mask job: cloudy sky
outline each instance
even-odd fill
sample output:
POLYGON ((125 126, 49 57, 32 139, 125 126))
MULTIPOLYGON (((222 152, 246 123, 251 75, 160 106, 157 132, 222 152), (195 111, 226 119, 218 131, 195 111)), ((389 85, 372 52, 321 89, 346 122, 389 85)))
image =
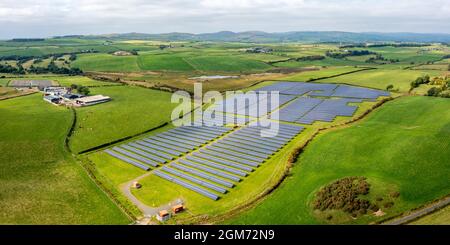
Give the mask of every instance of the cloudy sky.
POLYGON ((450 33, 450 0, 125 0, 0 0, 0 38, 25 37, 44 37, 71 34, 95 34, 137 32, 152 33, 183 32, 200 33, 226 30, 235 31, 259 30, 270 32, 301 31, 313 30, 322 31, 330 30, 360 32, 411 32, 434 33, 450 33))

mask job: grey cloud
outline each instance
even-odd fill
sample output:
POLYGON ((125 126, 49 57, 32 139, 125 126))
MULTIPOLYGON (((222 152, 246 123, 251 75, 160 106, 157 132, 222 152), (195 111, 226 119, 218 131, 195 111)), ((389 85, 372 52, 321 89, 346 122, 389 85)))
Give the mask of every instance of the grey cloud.
POLYGON ((273 32, 304 30, 380 31, 437 32, 450 33, 450 4, 448 0, 398 0, 394 1, 386 0, 227 0, 177 0, 159 1, 131 0, 127 1, 111 0, 47 0, 43 1, 29 0, 1 0, 0 5, 0 38, 39 36, 47 36, 67 34, 93 34, 117 32, 139 32, 156 33, 177 31, 198 33, 225 30, 239 31, 252 30, 259 30, 273 32))

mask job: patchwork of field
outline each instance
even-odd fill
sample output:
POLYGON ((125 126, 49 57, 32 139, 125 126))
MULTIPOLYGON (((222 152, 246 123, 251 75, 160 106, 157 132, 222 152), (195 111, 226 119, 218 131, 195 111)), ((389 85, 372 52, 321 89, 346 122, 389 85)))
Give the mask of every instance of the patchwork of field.
POLYGON ((450 101, 446 99, 422 97, 405 97, 387 103, 361 122, 349 127, 321 134, 311 143, 301 155, 294 167, 290 176, 284 183, 258 206, 230 222, 241 224, 295 224, 332 223, 367 223, 395 215, 439 198, 447 194, 450 187, 447 180, 450 166, 448 164, 450 143, 447 139, 450 132, 449 123, 450 115, 447 109, 450 105, 450 101), (374 191, 371 198, 381 195, 390 191, 399 191, 400 196, 392 208, 384 209, 387 215, 378 219, 369 213, 360 219, 354 220, 349 216, 337 211, 332 214, 336 219, 327 222, 324 215, 313 210, 311 204, 314 193, 318 191, 320 187, 333 181, 348 176, 366 176, 374 191))
POLYGON ((126 224, 131 222, 113 202, 102 192, 86 174, 85 170, 66 153, 64 147, 64 139, 69 129, 72 118, 70 111, 64 108, 58 108, 43 101, 40 95, 36 94, 9 100, 0 101, 0 153, 0 164, 2 171, 0 171, 0 210, 0 223, 5 224, 126 224))
MULTIPOLYGON (((256 205, 242 213, 237 210, 271 191, 289 170, 293 152, 313 138, 318 130, 342 124, 363 115, 387 96, 395 97, 409 92, 411 82, 423 75, 436 76, 448 73, 450 51, 446 45, 436 44, 419 47, 379 47, 345 48, 335 44, 200 42, 62 38, 26 42, 0 41, 0 64, 28 69, 32 66, 46 68, 53 61, 58 67, 81 68, 88 76, 75 76, 51 74, 12 73, 0 74, 0 98, 17 91, 5 86, 12 80, 47 80, 61 86, 81 85, 90 87, 91 95, 101 94, 111 97, 112 101, 94 106, 71 109, 54 106, 43 101, 41 95, 37 94, 0 101, 0 163, 1 167, 0 208, 9 212, 0 212, 0 224, 126 224, 132 222, 111 200, 118 202, 122 208, 138 218, 141 214, 122 191, 133 180, 138 178, 142 188, 129 190, 142 203, 152 208, 158 208, 181 198, 188 210, 176 216, 170 223, 285 224, 366 224, 394 216, 449 194, 448 176, 450 155, 449 100, 422 96, 434 85, 421 85, 406 96, 384 104, 360 122, 340 128, 321 132, 304 150, 281 185, 256 205), (280 90, 281 107, 271 112, 279 112, 283 126, 278 138, 261 138, 257 129, 248 126, 190 127, 175 128, 169 124, 171 111, 177 104, 170 103, 171 93, 161 91, 181 89, 192 92, 194 82, 203 83, 203 91, 254 90, 280 90), (312 208, 313 197, 322 186, 348 176, 365 176, 371 187, 369 200, 386 199, 386 193, 400 192, 392 207, 381 207, 386 216, 376 217, 369 213, 356 219, 341 211, 317 211, 312 208), (347 56, 333 59, 328 51, 345 52, 354 50, 366 50, 377 54, 347 56), (74 120, 76 116, 73 134, 65 148, 65 138, 74 120), (224 79, 199 79, 194 77, 231 75, 224 79), (86 173, 87 169, 101 185, 97 186, 86 173), (116 50, 134 53, 126 56, 115 55, 116 50), (255 47, 267 49, 268 53, 253 51, 255 47), (386 91, 387 85, 394 85, 391 92, 386 91), (108 197, 100 188, 108 190, 108 197)), ((419 220, 414 223, 447 223, 447 208, 419 220)))

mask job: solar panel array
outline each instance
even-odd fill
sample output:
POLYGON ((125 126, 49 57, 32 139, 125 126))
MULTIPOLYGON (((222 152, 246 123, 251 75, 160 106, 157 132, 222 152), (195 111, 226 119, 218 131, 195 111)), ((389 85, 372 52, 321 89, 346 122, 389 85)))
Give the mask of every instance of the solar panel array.
POLYGON ((348 85, 344 85, 321 83, 288 82, 280 82, 273 84, 257 89, 257 91, 278 91, 282 94, 289 95, 307 95, 312 96, 335 97, 355 98, 368 99, 375 99, 381 96, 388 96, 391 94, 389 92, 385 91, 367 88, 357 87, 348 85))
POLYGON ((330 122, 334 120, 337 116, 352 116, 356 110, 357 110, 358 106, 349 106, 348 103, 362 102, 362 99, 343 98, 335 99, 322 99, 307 97, 301 97, 284 107, 280 109, 279 114, 280 120, 305 124, 311 124, 317 121, 321 121, 330 122))
POLYGON ((221 194, 225 194, 239 182, 254 171, 269 158, 303 130, 301 126, 282 124, 278 130, 252 126, 247 126, 237 130, 210 144, 178 160, 155 171, 156 175, 214 200, 219 199, 221 194), (261 137, 262 130, 273 133, 277 137, 261 137))
POLYGON ((232 114, 243 115, 253 117, 259 117, 263 116, 272 111, 276 109, 280 106, 295 98, 295 96, 282 94, 279 95, 279 104, 277 105, 271 103, 272 99, 270 94, 267 94, 267 96, 263 96, 262 93, 256 93, 254 98, 248 99, 252 97, 242 94, 236 94, 230 98, 226 98, 225 100, 219 101, 215 103, 214 107, 216 111, 225 112, 232 114), (233 105, 234 105, 234 108, 226 108, 233 105), (265 106, 266 110, 262 110, 263 106, 265 106))
POLYGON ((189 152, 226 133, 231 130, 230 128, 213 126, 214 127, 201 127, 187 126, 185 127, 180 127, 152 136, 114 147, 105 151, 105 153, 132 165, 147 171, 173 160, 173 159, 189 152))

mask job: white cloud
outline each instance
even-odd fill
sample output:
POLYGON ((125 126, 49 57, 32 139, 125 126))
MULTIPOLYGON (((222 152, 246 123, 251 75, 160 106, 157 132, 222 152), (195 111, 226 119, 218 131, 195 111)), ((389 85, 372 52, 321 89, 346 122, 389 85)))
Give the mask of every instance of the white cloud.
POLYGON ((280 31, 311 30, 377 31, 450 32, 450 2, 446 0, 357 0, 217 0, 152 0, 130 0, 126 1, 112 0, 2 0, 0 4, 0 38, 22 35, 39 36, 79 33, 102 33, 135 31, 152 33, 177 31, 184 32, 210 32, 224 30, 242 31, 247 30, 260 30, 274 32, 280 31))

